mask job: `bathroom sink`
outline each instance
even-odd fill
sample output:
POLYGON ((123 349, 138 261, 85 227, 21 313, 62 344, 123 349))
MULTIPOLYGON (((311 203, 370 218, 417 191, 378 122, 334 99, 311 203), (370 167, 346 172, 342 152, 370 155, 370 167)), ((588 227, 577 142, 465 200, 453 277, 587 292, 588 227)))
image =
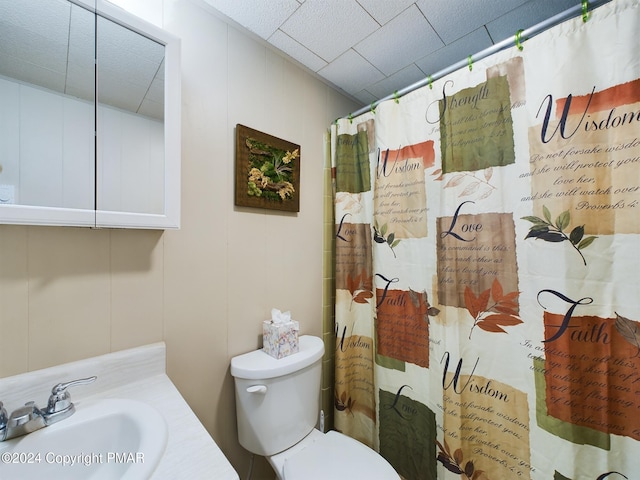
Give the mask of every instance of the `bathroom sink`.
POLYGON ((76 402, 76 411, 71 417, 27 435, 0 443, 0 479, 63 479, 67 480, 82 479, 148 479, 163 456, 167 441, 167 426, 161 414, 148 404, 134 400, 120 399, 104 399, 94 401, 76 402))

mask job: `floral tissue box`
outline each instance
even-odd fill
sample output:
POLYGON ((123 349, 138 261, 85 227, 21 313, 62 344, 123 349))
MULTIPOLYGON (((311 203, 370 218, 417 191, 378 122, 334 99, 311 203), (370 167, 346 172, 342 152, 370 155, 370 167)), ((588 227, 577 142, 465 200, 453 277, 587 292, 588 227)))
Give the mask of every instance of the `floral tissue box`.
POLYGON ((284 322, 274 322, 271 320, 263 321, 263 348, 264 352, 277 359, 285 357, 299 351, 299 343, 298 339, 299 331, 299 321, 291 320, 284 322))

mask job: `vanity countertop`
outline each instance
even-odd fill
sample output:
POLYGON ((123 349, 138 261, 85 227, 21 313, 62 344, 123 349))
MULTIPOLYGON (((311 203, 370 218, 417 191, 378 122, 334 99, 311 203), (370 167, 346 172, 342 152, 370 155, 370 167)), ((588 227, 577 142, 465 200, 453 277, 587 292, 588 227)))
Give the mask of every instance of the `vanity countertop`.
POLYGON ((97 375, 97 379, 93 384, 73 386, 70 390, 72 400, 78 409, 82 408, 83 401, 106 398, 120 398, 136 400, 149 404, 162 414, 168 426, 167 445, 163 456, 151 478, 157 480, 184 478, 196 479, 239 480, 238 475, 166 374, 165 369, 165 343, 157 343, 145 346, 108 354, 10 377, 0 378, 0 390, 5 407, 10 411, 33 399, 38 406, 45 403, 54 384, 97 375))

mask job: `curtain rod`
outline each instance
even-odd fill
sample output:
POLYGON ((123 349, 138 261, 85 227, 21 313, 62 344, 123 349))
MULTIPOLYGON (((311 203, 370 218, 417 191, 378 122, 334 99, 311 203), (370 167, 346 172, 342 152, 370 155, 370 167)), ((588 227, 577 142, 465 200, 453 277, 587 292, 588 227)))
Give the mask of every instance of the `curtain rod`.
POLYGON ((382 98, 372 103, 367 107, 363 107, 343 118, 354 118, 373 109, 382 102, 393 99, 396 99, 445 76, 463 67, 467 66, 471 63, 487 57, 504 49, 509 48, 534 36, 564 21, 594 9, 611 1, 612 0, 593 0, 589 2, 584 1, 527 29, 520 31, 516 36, 518 41, 513 38, 508 38, 487 48, 436 73, 426 78, 382 98), (588 4, 586 10, 582 7, 584 3, 588 4))

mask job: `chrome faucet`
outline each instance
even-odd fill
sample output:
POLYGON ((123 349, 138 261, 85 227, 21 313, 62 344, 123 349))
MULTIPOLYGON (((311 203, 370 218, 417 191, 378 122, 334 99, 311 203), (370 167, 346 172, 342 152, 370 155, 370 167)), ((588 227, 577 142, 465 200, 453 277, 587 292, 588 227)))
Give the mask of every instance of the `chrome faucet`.
POLYGON ((0 400, 0 441, 4 441, 6 439, 7 433, 7 423, 8 421, 7 412, 2 402, 0 400))
POLYGON ((45 409, 39 409, 33 401, 27 402, 24 406, 17 409, 8 416, 7 412, 0 401, 0 442, 30 433, 69 417, 75 412, 75 406, 70 400, 70 396, 67 388, 72 386, 86 384, 94 382, 97 376, 90 377, 57 384, 53 387, 45 409))

